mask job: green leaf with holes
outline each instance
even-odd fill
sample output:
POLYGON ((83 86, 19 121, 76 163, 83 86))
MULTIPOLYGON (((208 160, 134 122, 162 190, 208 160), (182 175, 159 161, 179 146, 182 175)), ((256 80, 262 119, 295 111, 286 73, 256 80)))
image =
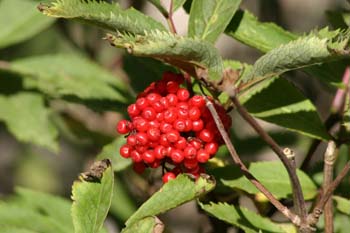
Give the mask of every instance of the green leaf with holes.
POLYGON ((60 0, 47 5, 41 4, 39 8, 45 15, 53 17, 70 19, 74 19, 93 24, 111 31, 117 31, 138 34, 143 34, 147 31, 158 29, 156 30, 166 31, 165 27, 160 23, 138 11, 132 8, 127 9, 125 10, 120 7, 118 3, 111 4, 104 1, 100 1, 98 2, 94 0, 83 1, 79 0, 60 0))
POLYGON ((189 21, 188 32, 188 36, 195 37, 214 43, 227 26, 238 8, 242 0, 193 0, 191 7, 189 21))
POLYGON ((108 160, 96 161, 90 171, 92 178, 96 178, 96 180, 89 180, 83 179, 84 175, 81 176, 79 181, 74 182, 72 189, 72 194, 73 204, 71 209, 75 233, 95 233, 100 231, 104 222, 110 207, 112 198, 113 191, 114 177, 113 170, 109 161, 108 160), (101 174, 103 178, 100 178, 101 174))
POLYGON ((50 119, 50 112, 45 106, 43 97, 38 94, 21 92, 21 93, 15 95, 7 96, 0 95, 0 120, 4 122, 11 133, 20 141, 28 143, 32 143, 46 148, 54 152, 58 152, 58 145, 57 140, 58 132, 54 125, 50 119))

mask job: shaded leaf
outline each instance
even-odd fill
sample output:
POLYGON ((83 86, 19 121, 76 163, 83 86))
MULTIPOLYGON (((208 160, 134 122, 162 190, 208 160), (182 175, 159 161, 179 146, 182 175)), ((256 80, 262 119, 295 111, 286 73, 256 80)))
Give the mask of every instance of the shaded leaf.
POLYGON ((233 225, 238 227, 248 233, 265 232, 281 232, 279 233, 285 232, 282 227, 266 218, 263 217, 245 208, 236 206, 230 205, 226 203, 221 203, 215 204, 217 203, 204 204, 200 203, 201 208, 210 214, 219 219, 233 225))
POLYGON ((338 210, 343 213, 347 215, 350 215, 350 200, 340 196, 332 196, 333 200, 335 200, 336 204, 336 206, 337 210, 338 210))
POLYGON ((188 36, 195 37, 214 43, 222 32, 223 32, 238 8, 242 0, 194 0, 192 3, 190 12, 188 32, 188 36))
POLYGON ((32 0, 2 0, 0 3, 0 49, 23 41, 30 38, 44 29, 55 21, 40 14, 36 8, 38 1, 32 0))
POLYGON ((48 95, 54 98, 76 98, 84 100, 100 100, 111 101, 115 105, 127 102, 126 85, 119 79, 98 65, 81 56, 74 54, 58 54, 56 55, 45 55, 20 59, 10 63, 8 70, 20 74, 24 79, 24 87, 31 89, 35 88, 48 95))
MULTIPOLYGON (((251 163, 249 167, 249 171, 277 198, 284 198, 291 197, 292 193, 290 181, 288 174, 281 162, 277 161, 271 161, 269 162, 261 162, 251 163)), ((255 194, 259 192, 255 187, 249 180, 242 176, 241 177, 232 179, 222 179, 223 184, 233 188, 237 188, 245 191, 252 194, 255 194)), ((312 199, 317 193, 317 187, 313 182, 305 173, 298 169, 297 172, 298 177, 299 177, 304 196, 306 200, 312 199)))
POLYGON ((111 204, 112 196, 113 192, 114 176, 110 162, 108 160, 96 161, 88 172, 82 174, 79 181, 74 182, 72 189, 72 197, 73 201, 72 210, 72 215, 75 233, 94 233, 99 232, 104 222, 111 204))
POLYGON ((40 5, 39 8, 45 15, 53 17, 72 19, 76 19, 102 27, 108 30, 125 32, 143 35, 146 31, 157 29, 158 30, 166 31, 163 25, 150 17, 132 8, 124 10, 117 3, 111 4, 104 1, 100 1, 90 0, 86 1, 78 0, 59 0, 49 5, 40 5))
POLYGON ((156 217, 146 217, 123 229, 122 232, 123 233, 133 233, 137 232, 148 233, 162 233, 164 229, 164 226, 162 222, 156 217))
POLYGON ((25 93, 23 92, 18 94, 10 96, 4 96, 0 95, 0 120, 5 122, 9 131, 19 140, 23 142, 32 143, 46 148, 57 153, 58 149, 58 144, 56 140, 58 135, 56 128, 50 120, 50 113, 44 104, 44 100, 41 95, 30 93, 25 93))
POLYGON ((212 81, 217 81, 221 79, 221 75, 223 70, 223 66, 221 58, 216 48, 207 42, 171 34, 171 33, 157 31, 153 31, 143 36, 134 36, 126 34, 118 34, 117 36, 109 35, 107 37, 108 41, 114 46, 127 49, 129 53, 135 56, 150 57, 163 61, 186 71, 196 77, 196 71, 194 68, 208 71, 209 77, 212 81))
POLYGON ((130 217, 126 223, 127 228, 128 227, 140 220, 146 217, 153 216, 159 214, 176 207, 184 203, 194 199, 212 190, 215 185, 215 181, 210 177, 208 175, 202 176, 195 181, 191 180, 188 176, 181 174, 176 179, 172 180, 165 184, 163 186, 159 191, 154 194, 130 217))
POLYGON ((119 152, 120 147, 126 143, 126 140, 122 135, 115 140, 111 143, 104 146, 101 152, 97 155, 97 159, 99 160, 107 158, 111 160, 113 169, 116 172, 123 170, 132 164, 132 160, 130 159, 126 159, 121 156, 119 152))
MULTIPOLYGON (((240 101, 252 115, 261 119, 278 125, 286 128, 290 130, 299 132, 310 137, 321 139, 328 139, 329 136, 325 127, 320 118, 314 105, 305 97, 301 93, 296 87, 283 78, 278 78, 277 76, 269 79, 266 79, 246 89, 241 90, 238 83, 239 92, 238 95, 240 101)), ((225 61, 225 67, 227 67, 238 71, 244 69, 242 76, 243 77, 251 72, 252 66, 234 61, 225 61)), ((219 98, 225 99, 222 94, 219 98)))

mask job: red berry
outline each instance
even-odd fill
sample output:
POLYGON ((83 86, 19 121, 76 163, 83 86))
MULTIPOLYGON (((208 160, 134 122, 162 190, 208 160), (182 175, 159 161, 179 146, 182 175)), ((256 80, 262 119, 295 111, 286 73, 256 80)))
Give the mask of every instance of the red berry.
POLYGON ((204 125, 203 121, 200 119, 199 120, 193 121, 192 124, 192 130, 196 132, 197 131, 201 131, 203 129, 204 125))
POLYGON ((174 121, 173 126, 174 129, 180 132, 184 132, 186 129, 186 124, 185 120, 181 119, 178 119, 174 121))
POLYGON ((192 121, 188 119, 185 119, 185 130, 183 131, 187 132, 191 131, 193 126, 192 125, 192 121))
POLYGON ((152 168, 157 168, 161 165, 162 161, 157 159, 156 160, 148 165, 152 168))
POLYGON ((142 97, 140 99, 139 97, 136 101, 136 103, 135 103, 138 109, 142 110, 149 106, 149 104, 146 98, 142 97))
POLYGON ((140 117, 137 117, 139 118, 134 119, 133 123, 135 128, 136 128, 137 131, 142 132, 147 131, 149 127, 148 120, 147 122, 144 118, 140 117))
POLYGON ((208 161, 210 157, 209 152, 208 154, 205 150, 201 149, 197 152, 197 154, 196 158, 198 162, 202 163, 206 163, 208 161))
POLYGON ((185 168, 191 170, 192 170, 198 167, 198 161, 195 159, 185 159, 183 165, 184 163, 185 168))
POLYGON ((134 136, 136 136, 136 144, 139 145, 147 145, 148 141, 148 137, 146 133, 138 132, 140 133, 138 133, 134 136))
POLYGON ((202 148, 202 144, 200 140, 196 138, 192 138, 194 139, 191 139, 190 144, 197 150, 201 149, 202 148))
POLYGON ((142 162, 142 157, 140 153, 138 151, 134 150, 130 153, 130 155, 131 157, 134 162, 137 163, 142 162))
POLYGON ((165 147, 169 146, 170 144, 167 138, 167 135, 166 134, 162 134, 160 137, 159 144, 165 147))
POLYGON ((164 115, 162 111, 161 113, 157 113, 156 115, 156 119, 158 122, 162 122, 164 119, 164 115))
POLYGON ((136 162, 134 163, 133 164, 133 169, 136 173, 141 174, 144 172, 145 168, 145 166, 143 162, 136 162))
POLYGON ((159 102, 154 102, 156 103, 152 103, 151 105, 154 110, 158 113, 162 112, 164 109, 163 105, 159 102))
POLYGON ((177 117, 180 118, 184 119, 188 118, 188 113, 189 113, 187 109, 185 108, 181 108, 179 107, 175 110, 177 110, 177 117))
POLYGON ((164 121, 168 123, 173 123, 177 118, 177 113, 175 108, 170 108, 165 111, 164 112, 164 121))
POLYGON ((197 153, 197 152, 196 148, 192 145, 188 145, 184 150, 184 154, 185 158, 190 159, 192 159, 196 157, 197 153))
POLYGON ((176 95, 174 94, 168 94, 166 97, 168 101, 169 106, 167 107, 172 106, 176 106, 176 105, 178 101, 178 99, 176 95))
POLYGON ((126 140, 128 145, 133 146, 137 145, 136 144, 136 136, 134 135, 130 135, 126 138, 128 139, 126 140))
POLYGON ((157 128, 151 127, 153 128, 150 128, 147 132, 148 139, 152 141, 156 141, 159 140, 160 136, 160 130, 157 128))
POLYGON ((177 108, 189 110, 190 107, 189 106, 187 102, 180 102, 177 104, 177 108))
POLYGON ((178 141, 175 143, 175 147, 178 149, 182 150, 186 148, 187 144, 187 142, 185 138, 184 137, 180 137, 178 141))
POLYGON ((125 158, 129 158, 132 150, 132 147, 126 144, 120 147, 120 152, 121 156, 125 158))
POLYGON ((149 103, 151 104, 156 102, 160 100, 161 96, 159 94, 155 93, 151 93, 149 94, 148 94, 146 98, 148 102, 149 103))
POLYGON ((142 117, 147 120, 150 121, 155 119, 156 117, 156 111, 151 107, 147 107, 143 109, 142 113, 142 117))
POLYGON ((141 154, 145 152, 146 150, 147 152, 148 147, 144 146, 141 146, 139 145, 135 147, 136 151, 140 153, 141 154))
POLYGON ((161 100, 160 98, 159 103, 164 107, 162 108, 166 108, 165 109, 169 107, 169 102, 167 98, 168 97, 161 97, 161 100))
POLYGON ((192 97, 189 101, 190 105, 195 106, 199 108, 203 107, 205 105, 205 101, 203 97, 198 95, 196 95, 192 97))
POLYGON ((149 121, 148 124, 149 127, 159 128, 160 127, 160 123, 156 120, 152 121, 149 121))
POLYGON ((218 150, 218 144, 215 142, 210 142, 206 144, 204 148, 205 151, 211 155, 215 155, 218 150))
POLYGON ((153 163, 155 160, 155 155, 153 150, 149 150, 145 151, 142 155, 142 157, 143 161, 149 164, 149 163, 153 163))
POLYGON ((132 118, 138 115, 139 115, 140 111, 137 107, 136 104, 132 104, 128 106, 127 111, 130 117, 132 118))
POLYGON ((164 174, 162 178, 163 182, 163 183, 167 183, 168 181, 176 178, 176 175, 175 174, 171 172, 168 172, 164 174))
POLYGON ((179 132, 175 130, 171 130, 167 133, 166 134, 167 140, 172 143, 176 142, 176 140, 177 142, 180 136, 179 132))
POLYGON ((199 108, 197 107, 193 107, 189 109, 188 114, 190 120, 195 121, 199 119, 201 115, 201 112, 199 108))
POLYGON ((199 136, 200 139, 205 142, 212 142, 214 138, 214 134, 210 131, 207 129, 202 129, 204 130, 200 131, 199 136))
POLYGON ((173 150, 172 149, 170 156, 173 162, 177 163, 181 163, 184 159, 184 155, 182 151, 177 149, 173 150))
POLYGON ((168 133, 171 129, 172 131, 173 126, 171 124, 164 122, 163 121, 160 125, 160 129, 162 133, 168 133))
POLYGON ((160 160, 164 158, 166 154, 165 147, 161 145, 160 145, 156 147, 155 146, 154 151, 156 159, 159 159, 160 160))
POLYGON ((177 92, 179 88, 179 84, 177 82, 173 81, 168 81, 166 85, 166 89, 168 93, 175 93, 177 92))
POLYGON ((187 101, 189 99, 190 95, 189 91, 187 89, 181 88, 177 91, 177 96, 178 100, 183 101, 187 101))
POLYGON ((130 127, 131 123, 129 121, 125 120, 120 120, 118 123, 116 128, 118 133, 122 134, 126 134, 130 132, 130 127))

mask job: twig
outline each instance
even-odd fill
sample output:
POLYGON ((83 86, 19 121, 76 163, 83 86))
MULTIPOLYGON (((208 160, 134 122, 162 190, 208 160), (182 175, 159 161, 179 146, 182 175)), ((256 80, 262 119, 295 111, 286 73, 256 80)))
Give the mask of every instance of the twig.
MULTIPOLYGON (((333 175, 334 163, 336 159, 338 152, 338 150, 334 141, 330 141, 328 144, 324 157, 324 173, 323 190, 328 190, 329 186, 333 179, 333 175)), ((333 233, 333 203, 331 198, 326 202, 324 210, 325 228, 325 233, 333 233)))
POLYGON ((319 218, 322 213, 326 203, 332 195, 334 191, 350 170, 350 162, 347 162, 343 169, 342 170, 338 175, 333 182, 330 183, 327 190, 323 190, 323 192, 321 195, 321 197, 318 202, 315 206, 311 214, 309 214, 308 219, 308 223, 311 225, 315 225, 318 221, 319 218))
POLYGON ((239 166, 243 174, 258 190, 262 192, 275 207, 294 224, 299 227, 301 223, 300 217, 294 213, 290 210, 274 197, 272 193, 268 191, 264 185, 263 185, 252 175, 239 157, 229 137, 219 116, 215 108, 211 102, 210 102, 206 96, 204 96, 206 101, 206 105, 211 113, 214 120, 226 145, 235 164, 239 166))
POLYGON ((173 20, 173 0, 170 0, 169 13, 167 17, 167 21, 169 26, 170 31, 174 34, 177 34, 176 28, 173 20))
POLYGON ((297 203, 295 203, 296 206, 300 206, 300 216, 302 223, 306 224, 307 216, 307 212, 300 182, 298 178, 295 170, 286 156, 278 145, 263 129, 258 123, 247 111, 239 102, 235 95, 231 95, 230 97, 236 107, 237 110, 240 114, 254 129, 260 136, 270 147, 278 156, 282 162, 286 169, 288 173, 291 180, 293 195, 295 195, 297 203))

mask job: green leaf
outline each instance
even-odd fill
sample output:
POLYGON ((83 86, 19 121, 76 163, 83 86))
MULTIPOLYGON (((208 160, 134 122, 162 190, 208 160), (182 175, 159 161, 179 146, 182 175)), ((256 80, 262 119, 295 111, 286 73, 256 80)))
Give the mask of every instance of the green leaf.
POLYGON ((129 53, 136 56, 151 57, 162 61, 184 70, 196 77, 196 69, 207 70, 210 78, 213 81, 217 81, 221 79, 223 68, 222 60, 217 50, 214 46, 207 42, 171 34, 171 33, 157 31, 153 31, 143 36, 134 36, 127 34, 119 34, 115 36, 109 34, 107 37, 108 41, 114 46, 127 49, 129 53))
POLYGON ((165 184, 163 186, 159 191, 154 194, 130 217, 126 223, 127 228, 128 227, 140 220, 146 217, 154 216, 176 207, 184 203, 194 199, 212 190, 215 185, 215 181, 211 177, 207 176, 208 175, 199 177, 196 181, 191 180, 188 176, 184 175, 179 175, 176 179, 172 180, 165 184))
POLYGON ((22 228, 7 226, 1 226, 0 224, 0 226, 2 233, 40 233, 36 231, 29 230, 22 228))
POLYGON ((102 152, 97 155, 97 159, 99 160, 107 158, 111 160, 113 169, 116 172, 123 170, 132 164, 132 160, 130 159, 126 159, 121 156, 119 152, 120 147, 126 143, 126 139, 123 136, 119 137, 111 143, 104 146, 102 150, 102 152))
POLYGON ((56 128, 50 120, 50 113, 44 104, 44 100, 41 95, 30 93, 25 93, 24 92, 10 96, 4 96, 0 95, 0 120, 5 122, 9 131, 19 140, 23 142, 32 143, 46 148, 54 152, 58 152, 58 144, 56 140, 58 135, 56 128))
POLYGON ((54 98, 66 98, 72 100, 78 99, 92 101, 100 101, 111 102, 115 105, 128 103, 126 88, 126 84, 103 68, 82 56, 74 54, 58 54, 56 55, 45 55, 20 59, 10 63, 8 70, 19 74, 24 78, 24 87, 30 89, 34 88, 54 98))
POLYGON ((126 10, 122 10, 118 3, 110 4, 104 1, 86 0, 88 1, 78 0, 57 0, 57 1, 48 6, 49 5, 40 5, 39 8, 45 15, 53 17, 72 19, 76 19, 85 22, 90 23, 111 31, 119 31, 142 35, 147 31, 153 30, 158 29, 156 30, 167 31, 162 24, 132 8, 126 10))
MULTIPOLYGON (((268 190, 274 194, 276 198, 291 198, 292 194, 291 186, 289 177, 287 172, 281 162, 277 161, 271 161, 267 162, 258 162, 250 164, 249 170, 268 190)), ((252 194, 255 194, 259 192, 255 187, 249 180, 242 176, 243 177, 231 179, 222 179, 223 184, 228 186, 232 188, 237 188, 245 191, 252 194)), ((305 173, 298 169, 297 172, 298 177, 299 177, 304 196, 306 200, 312 199, 317 193, 317 187, 313 182, 305 173)), ((224 169, 230 169, 228 167, 224 169)))
MULTIPOLYGON (((317 112, 317 110, 310 100, 306 99, 296 87, 283 78, 274 77, 263 81, 246 89, 238 87, 240 89, 244 89, 239 94, 239 100, 247 109, 252 115, 268 122, 273 123, 299 133, 318 139, 329 139, 328 133, 317 112)), ((246 64, 242 64, 235 61, 225 61, 225 66, 236 70, 240 70, 244 67, 243 77, 250 72, 252 67, 246 64)), ((222 95, 220 98, 223 99, 222 95)))
POLYGON ((39 1, 31 0, 2 0, 0 3, 0 49, 23 41, 30 38, 44 29, 54 22, 54 20, 43 16, 37 11, 36 6, 39 1))
POLYGON ((250 73, 242 79, 243 83, 257 79, 259 80, 276 76, 293 69, 298 69, 319 63, 331 61, 337 58, 343 57, 348 54, 347 50, 350 37, 350 31, 340 33, 337 31, 330 32, 325 30, 305 37, 302 37, 296 40, 280 46, 272 50, 257 60, 254 65, 250 73))
POLYGON ((72 197, 73 201, 72 210, 72 215, 75 233, 94 233, 99 232, 104 222, 111 204, 112 196, 113 192, 114 176, 110 161, 108 160, 96 161, 88 172, 82 174, 79 181, 74 182, 72 189, 72 197))
POLYGON ((274 233, 281 232, 279 233, 285 232, 282 227, 266 218, 263 217, 243 207, 236 206, 230 205, 226 203, 221 203, 215 204, 217 203, 204 204, 200 203, 201 208, 210 214, 219 219, 235 226, 239 227, 247 233, 266 232, 276 232, 274 233))
POLYGON ((335 200, 336 204, 336 206, 337 210, 338 210, 343 213, 347 215, 350 215, 350 200, 340 196, 332 196, 333 200, 335 200))
POLYGON ((191 37, 195 37, 214 43, 227 26, 241 3, 241 0, 193 0, 191 7, 189 20, 188 35, 191 37))
POLYGON ((142 219, 127 227, 122 230, 122 233, 133 233, 137 232, 148 233, 162 233, 164 229, 164 226, 162 222, 156 217, 146 217, 142 219))
MULTIPOLYGON (((160 12, 166 17, 168 17, 169 12, 168 11, 169 5, 167 5, 161 0, 147 0, 150 2, 156 7, 157 7, 160 12)), ((173 5, 173 12, 174 12, 181 7, 187 1, 185 0, 174 0, 172 1, 173 5)), ((169 1, 168 1, 166 2, 171 2, 169 1)))

